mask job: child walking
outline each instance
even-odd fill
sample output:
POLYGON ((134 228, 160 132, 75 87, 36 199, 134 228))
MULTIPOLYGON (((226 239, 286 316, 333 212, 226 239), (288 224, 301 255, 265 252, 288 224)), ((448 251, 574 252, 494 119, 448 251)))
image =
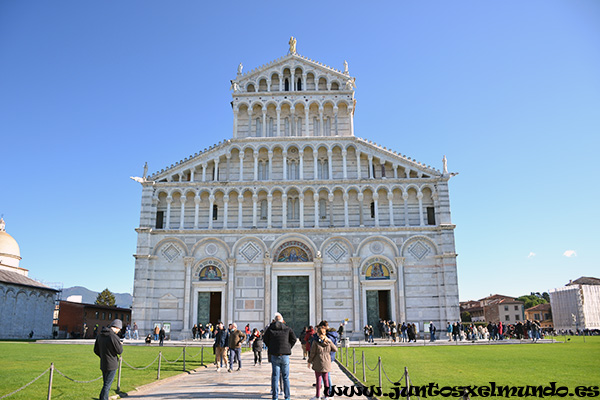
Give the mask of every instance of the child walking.
POLYGON ((330 353, 338 350, 331 340, 326 337, 327 330, 327 326, 319 326, 317 329, 318 338, 312 341, 308 361, 308 368, 312 368, 315 372, 316 382, 316 396, 310 400, 319 400, 321 392, 321 381, 323 382, 324 390, 324 397, 325 399, 329 389, 329 383, 328 374, 332 368, 330 353))
POLYGON ((263 341, 261 333, 259 332, 257 328, 254 328, 252 334, 251 338, 252 344, 252 348, 254 355, 254 365, 258 364, 261 365, 262 363, 262 357, 263 341))

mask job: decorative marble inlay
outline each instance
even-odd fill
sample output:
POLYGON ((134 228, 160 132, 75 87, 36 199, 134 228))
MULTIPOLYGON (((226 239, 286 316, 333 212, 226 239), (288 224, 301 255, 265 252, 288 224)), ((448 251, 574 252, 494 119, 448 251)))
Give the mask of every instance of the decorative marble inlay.
POLYGON ((382 243, 378 241, 375 241, 370 244, 370 251, 374 254, 380 254, 383 252, 384 248, 384 247, 382 243))
POLYGON ((240 254, 247 262, 251 262, 256 259, 256 257, 260 254, 260 250, 254 243, 250 242, 249 242, 240 250, 240 254))
POLYGON ((163 247, 162 253, 165 258, 166 258, 168 262, 172 262, 178 258, 182 253, 181 249, 177 246, 171 243, 164 248, 163 247))
POLYGON ((217 245, 213 243, 209 243, 205 248, 206 255, 207 254, 212 256, 215 255, 217 253, 218 249, 217 245))
POLYGON ((420 241, 416 241, 415 243, 411 245, 408 249, 409 253, 415 257, 416 259, 421 260, 430 252, 429 248, 420 241))
POLYGON ((332 258, 336 262, 346 255, 346 251, 344 247, 345 246, 340 245, 339 242, 334 242, 326 251, 327 255, 332 258))

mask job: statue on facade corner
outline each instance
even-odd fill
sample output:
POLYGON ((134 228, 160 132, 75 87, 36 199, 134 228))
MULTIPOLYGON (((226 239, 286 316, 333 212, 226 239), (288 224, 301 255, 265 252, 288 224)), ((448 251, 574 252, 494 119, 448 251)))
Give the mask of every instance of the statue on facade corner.
POLYGON ((447 161, 447 159, 445 155, 443 157, 443 173, 444 175, 448 174, 447 161))
POLYGON ((355 78, 352 78, 347 80, 345 86, 346 90, 351 90, 356 87, 355 80, 355 78))
POLYGON ((147 178, 148 166, 146 161, 143 169, 143 177, 141 177, 145 180, 147 178))
POLYGON ((345 59, 344 64, 344 69, 343 73, 345 74, 349 74, 348 65, 347 61, 345 59))
POLYGON ((292 35, 288 43, 290 47, 289 48, 289 53, 292 54, 296 54, 296 45, 297 41, 292 35))
POLYGON ((241 75, 242 74, 243 66, 243 65, 240 61, 240 65, 239 63, 237 70, 238 75, 241 75))
POLYGON ((231 84, 231 85, 230 89, 234 91, 234 92, 238 92, 239 90, 239 86, 238 82, 234 81, 235 80, 230 80, 231 84))

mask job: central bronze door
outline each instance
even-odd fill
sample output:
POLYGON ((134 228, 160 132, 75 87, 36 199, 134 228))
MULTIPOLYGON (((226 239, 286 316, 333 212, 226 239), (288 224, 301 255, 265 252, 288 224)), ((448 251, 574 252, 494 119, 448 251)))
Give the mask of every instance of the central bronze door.
MULTIPOLYGON (((311 324, 309 320, 310 316, 309 307, 310 303, 309 298, 309 276, 279 276, 277 284, 277 311, 281 313, 286 324, 293 329, 295 334, 298 336, 304 327, 311 324)), ((318 321, 312 323, 318 323, 318 321)))

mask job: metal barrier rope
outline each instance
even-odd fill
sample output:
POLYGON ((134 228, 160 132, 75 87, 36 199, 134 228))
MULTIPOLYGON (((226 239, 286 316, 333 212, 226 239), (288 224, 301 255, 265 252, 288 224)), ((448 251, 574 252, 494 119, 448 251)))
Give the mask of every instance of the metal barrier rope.
POLYGON ((145 367, 141 368, 138 368, 134 367, 128 363, 128 362, 123 359, 122 361, 129 367, 135 370, 144 370, 148 368, 153 365, 160 356, 160 353, 150 364, 145 367))
POLYGON ((181 359, 183 355, 183 350, 182 352, 176 360, 172 361, 167 360, 161 352, 161 355, 162 359, 168 363, 173 364, 180 360, 181 359))
POLYGON ((186 355, 187 358, 194 358, 201 354, 202 350, 202 348, 196 355, 192 356, 186 355))
POLYGON ((1 397, 0 396, 0 400, 11 396, 17 393, 26 388, 38 380, 47 373, 50 369, 50 367, 43 372, 43 373, 33 380, 22 387, 12 392, 1 397))
POLYGON ((89 383, 94 382, 102 378, 102 375, 99 376, 99 377, 92 380, 86 381, 82 381, 76 380, 67 376, 55 367, 55 369, 53 369, 65 378, 76 383, 89 383))

